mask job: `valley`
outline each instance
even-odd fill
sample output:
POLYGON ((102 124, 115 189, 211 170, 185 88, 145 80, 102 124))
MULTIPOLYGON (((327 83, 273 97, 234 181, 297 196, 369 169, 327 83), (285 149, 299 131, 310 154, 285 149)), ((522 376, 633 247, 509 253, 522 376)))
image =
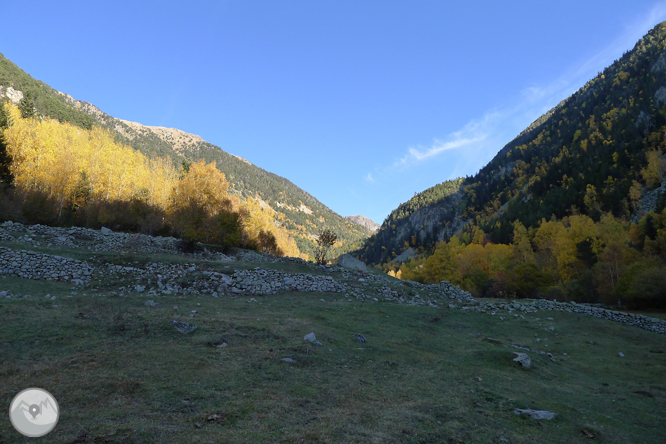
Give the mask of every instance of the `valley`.
MULTIPOLYGON (((632 312, 636 319, 650 320, 661 333, 584 314, 590 307, 562 304, 556 311, 538 301, 474 300, 469 294, 447 284, 427 285, 393 279, 374 270, 363 271, 311 264, 295 258, 278 258, 249 251, 180 253, 174 239, 83 229, 64 229, 6 223, 0 226, 0 291, 0 373, 3 379, 0 397, 6 404, 24 385, 48 387, 60 406, 61 416, 48 441, 56 443, 307 442, 455 442, 570 443, 595 441, 661 443, 666 396, 662 375, 666 369, 663 335, 666 325, 663 313, 632 312), (554 419, 533 419, 515 413, 521 410, 554 412, 554 419), (531 361, 529 369, 514 361, 517 353, 526 353, 531 361), (41 265, 53 261, 69 265, 46 269, 41 265), (11 260, 18 254, 28 255, 33 262, 11 260), (314 332, 315 341, 303 339, 314 332)), ((0 422, 0 443, 27 442, 5 421, 0 422)))

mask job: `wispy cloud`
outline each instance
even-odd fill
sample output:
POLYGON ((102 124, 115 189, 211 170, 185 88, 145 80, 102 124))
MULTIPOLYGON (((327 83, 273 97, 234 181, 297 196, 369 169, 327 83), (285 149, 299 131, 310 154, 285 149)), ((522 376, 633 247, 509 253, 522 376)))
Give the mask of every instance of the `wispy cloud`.
POLYGON ((416 168, 437 158, 445 153, 464 150, 464 155, 455 155, 456 163, 449 165, 451 172, 449 178, 474 173, 484 165, 507 143, 541 115, 575 92, 579 88, 628 50, 656 24, 666 19, 666 1, 661 1, 645 14, 627 23, 621 33, 607 46, 585 61, 571 67, 550 83, 542 85, 531 85, 522 90, 513 104, 504 108, 489 110, 482 117, 470 121, 460 129, 448 135, 441 140, 435 139, 430 146, 409 147, 405 155, 388 166, 375 169, 376 177, 366 176, 366 182, 377 182, 383 173, 390 174, 396 170, 416 168))
POLYGON ((375 181, 376 180, 372 177, 372 173, 368 173, 366 177, 365 175, 365 181, 367 182, 374 183, 375 181))
POLYGON ((446 142, 435 140, 433 145, 426 149, 422 148, 418 149, 411 147, 408 150, 408 154, 400 160, 395 163, 397 164, 406 164, 411 160, 422 161, 446 151, 463 147, 479 141, 485 139, 487 135, 483 135, 473 138, 467 138, 461 137, 463 132, 458 132, 453 135, 453 139, 446 142))

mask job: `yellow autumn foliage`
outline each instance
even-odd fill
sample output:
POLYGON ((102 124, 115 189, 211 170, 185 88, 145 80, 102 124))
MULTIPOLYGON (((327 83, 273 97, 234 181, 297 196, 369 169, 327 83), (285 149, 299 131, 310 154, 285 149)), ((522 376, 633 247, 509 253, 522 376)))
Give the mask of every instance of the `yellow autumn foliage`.
POLYGON ((9 116, 11 124, 4 132, 8 153, 12 158, 11 171, 15 178, 15 185, 24 190, 45 192, 60 203, 60 212, 63 205, 72 202, 80 185, 85 184, 89 196, 96 200, 129 200, 136 197, 143 197, 148 204, 163 208, 167 206, 170 194, 177 177, 177 172, 169 160, 160 158, 149 159, 133 149, 116 143, 108 132, 100 128, 87 130, 51 119, 22 118, 17 106, 6 104, 5 109, 9 116))

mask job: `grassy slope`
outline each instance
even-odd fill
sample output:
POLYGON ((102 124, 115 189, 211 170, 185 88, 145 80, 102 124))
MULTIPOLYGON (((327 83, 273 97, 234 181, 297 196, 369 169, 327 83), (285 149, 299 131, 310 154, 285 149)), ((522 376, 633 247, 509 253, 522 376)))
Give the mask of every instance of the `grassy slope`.
MULTIPOLYGON (((666 355, 663 336, 632 327, 568 313, 544 312, 506 320, 486 314, 385 303, 343 302, 339 294, 291 293, 256 297, 258 303, 248 303, 248 297, 159 297, 160 308, 144 307, 145 295, 133 294, 128 299, 113 295, 127 281, 107 279, 100 288, 74 289, 69 284, 0 278, 0 289, 33 296, 0 300, 0 403, 7 406, 14 395, 26 387, 44 387, 56 397, 62 411, 58 425, 47 440, 56 443, 93 442, 153 443, 227 442, 490 443, 565 443, 588 442, 582 431, 596 435, 595 443, 662 442, 666 427, 662 419, 666 410, 666 355), (556 362, 530 352, 534 367, 526 371, 512 361, 513 342, 554 353, 556 362), (557 420, 536 422, 513 415, 514 407, 554 410, 557 420), (179 334, 169 323, 173 318, 196 323, 200 328, 188 335, 179 334), (313 331, 324 345, 309 355, 302 336, 313 331), (206 344, 223 336, 229 346, 217 349, 206 344), (57 296, 57 308, 43 297, 46 293, 57 296), (352 337, 361 333, 369 340, 362 344, 352 337), (298 361, 293 365, 280 361, 286 356, 298 361), (216 421, 206 420, 215 413, 221 417, 216 421), (195 318, 188 317, 189 310, 198 310, 195 318), (555 332, 543 331, 552 323, 555 332)), ((30 442, 14 431, 6 415, 0 421, 0 444, 30 442)), ((118 255, 85 252, 85 256, 123 262, 118 255)), ((211 268, 252 268, 258 264, 212 264, 211 268)), ((290 272, 310 270, 291 264, 273 264, 290 272)), ((81 258, 83 252, 59 249, 54 253, 81 258)), ((183 262, 182 258, 162 256, 163 261, 183 262)))

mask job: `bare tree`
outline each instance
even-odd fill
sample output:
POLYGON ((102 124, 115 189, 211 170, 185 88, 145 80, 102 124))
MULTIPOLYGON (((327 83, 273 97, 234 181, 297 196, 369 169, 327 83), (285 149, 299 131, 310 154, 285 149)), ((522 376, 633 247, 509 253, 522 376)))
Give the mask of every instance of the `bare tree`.
POLYGON ((320 230, 319 235, 316 241, 318 245, 317 249, 315 253, 315 259, 317 263, 321 265, 326 264, 326 255, 331 246, 336 242, 337 236, 334 232, 327 228, 327 229, 320 230))

